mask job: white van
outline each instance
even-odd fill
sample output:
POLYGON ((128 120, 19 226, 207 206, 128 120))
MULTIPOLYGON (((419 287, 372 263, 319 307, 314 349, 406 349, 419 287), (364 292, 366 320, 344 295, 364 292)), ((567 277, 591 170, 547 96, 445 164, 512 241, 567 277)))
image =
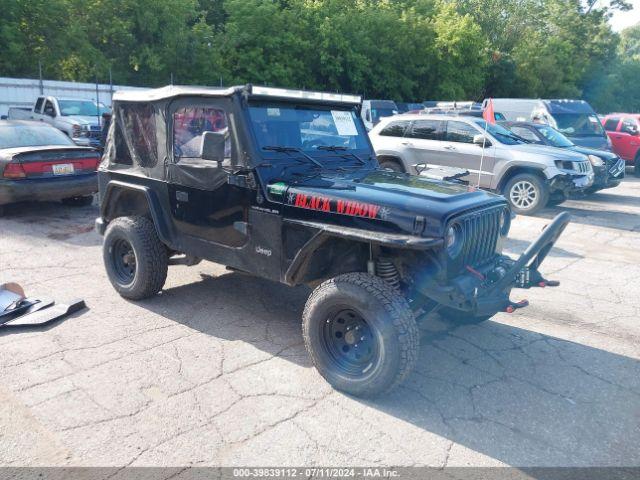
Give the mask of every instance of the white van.
POLYGON ((381 118, 388 117, 398 114, 399 110, 395 102, 390 100, 364 100, 362 104, 361 115, 367 131, 371 130, 376 125, 377 125, 381 118))

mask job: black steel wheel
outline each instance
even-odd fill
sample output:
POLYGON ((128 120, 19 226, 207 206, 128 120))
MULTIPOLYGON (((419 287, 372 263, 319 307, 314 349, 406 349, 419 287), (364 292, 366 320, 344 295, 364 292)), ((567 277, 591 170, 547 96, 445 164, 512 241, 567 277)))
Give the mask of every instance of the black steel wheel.
POLYGON ((115 240, 110 252, 112 264, 119 283, 126 285, 130 284, 135 279, 136 265, 136 259, 134 250, 130 243, 125 239, 120 238, 115 240))
POLYGON ((419 333, 413 314, 405 298, 380 278, 363 273, 350 273, 328 280, 315 289, 307 302, 303 316, 303 334, 307 350, 317 370, 334 388, 356 396, 374 396, 390 390, 404 380, 415 364, 419 348, 419 333))
POLYGON ((121 296, 134 300, 138 300, 152 296, 162 289, 166 279, 168 267, 168 253, 166 247, 159 239, 152 221, 144 217, 120 217, 110 222, 105 233, 103 249, 103 258, 108 276, 111 283, 121 296))
POLYGON ((349 375, 358 375, 370 368, 378 356, 378 341, 370 327, 360 313, 350 308, 339 309, 327 319, 323 326, 323 345, 325 352, 330 358, 335 368, 340 370, 349 375))

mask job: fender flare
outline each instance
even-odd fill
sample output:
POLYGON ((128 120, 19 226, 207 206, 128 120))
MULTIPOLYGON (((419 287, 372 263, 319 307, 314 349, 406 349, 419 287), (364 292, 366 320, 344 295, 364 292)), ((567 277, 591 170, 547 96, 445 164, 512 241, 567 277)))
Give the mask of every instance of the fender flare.
POLYGON ((125 182, 118 180, 110 180, 106 187, 100 203, 101 216, 104 222, 104 228, 106 229, 107 221, 106 208, 112 195, 119 190, 124 190, 135 191, 144 195, 147 202, 150 215, 156 229, 158 236, 163 243, 168 244, 172 244, 171 239, 173 238, 172 231, 173 230, 172 223, 166 216, 162 214, 163 210, 159 199, 157 195, 153 190, 146 186, 125 182))

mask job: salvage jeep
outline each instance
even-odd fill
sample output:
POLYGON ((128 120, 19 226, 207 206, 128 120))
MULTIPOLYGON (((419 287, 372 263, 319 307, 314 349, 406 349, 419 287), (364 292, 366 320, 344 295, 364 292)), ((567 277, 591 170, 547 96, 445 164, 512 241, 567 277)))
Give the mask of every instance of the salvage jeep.
POLYGON ((153 90, 116 92, 113 101, 113 117, 99 174, 100 214, 95 227, 104 236, 103 257, 109 280, 122 297, 135 300, 153 296, 164 287, 169 264, 195 265, 203 259, 290 286, 305 285, 313 288, 302 315, 302 331, 306 347, 317 370, 335 388, 357 396, 371 396, 390 390, 404 379, 418 360, 419 334, 416 321, 433 311, 461 322, 481 322, 500 312, 526 306, 509 300, 512 287, 558 285, 543 278, 538 268, 570 220, 566 213, 555 218, 517 260, 500 253, 510 228, 511 213, 505 198, 464 185, 380 169, 360 115, 360 96, 281 89, 248 85, 230 88, 168 87, 153 90))

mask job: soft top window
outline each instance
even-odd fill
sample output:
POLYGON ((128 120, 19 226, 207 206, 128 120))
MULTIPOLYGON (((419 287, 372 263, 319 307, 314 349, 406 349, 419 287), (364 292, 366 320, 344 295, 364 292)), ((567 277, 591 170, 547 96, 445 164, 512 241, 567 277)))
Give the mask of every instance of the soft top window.
MULTIPOLYGON (((202 140, 204 132, 219 132, 228 134, 228 123, 226 114, 224 110, 212 107, 200 107, 190 106, 177 109, 173 116, 173 133, 174 155, 175 159, 186 158, 201 158, 202 140)), ((231 144, 229 135, 227 135, 225 146, 225 158, 231 158, 231 144)))
POLYGON ((116 148, 118 158, 123 160, 127 163, 127 153, 130 153, 131 157, 135 163, 142 167, 154 167, 158 160, 155 115, 155 107, 150 103, 141 103, 137 104, 122 104, 119 110, 118 125, 120 128, 116 129, 116 148), (126 146, 122 145, 121 140, 125 140, 126 146), (128 152, 124 152, 123 147, 127 148, 128 152), (124 138, 117 138, 123 136, 124 132, 124 138))

